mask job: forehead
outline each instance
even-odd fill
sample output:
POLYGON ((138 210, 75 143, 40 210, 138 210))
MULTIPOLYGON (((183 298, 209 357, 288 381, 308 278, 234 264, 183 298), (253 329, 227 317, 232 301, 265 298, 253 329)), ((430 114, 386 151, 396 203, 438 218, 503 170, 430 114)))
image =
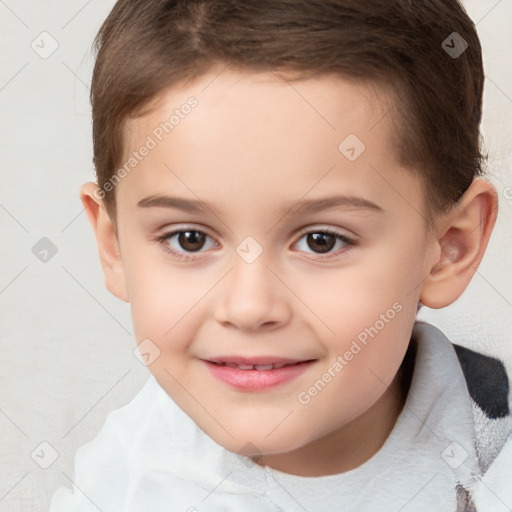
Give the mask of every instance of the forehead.
MULTIPOLYGON (((279 126, 287 129, 281 138, 275 141, 286 143, 286 135, 301 135, 308 138, 315 133, 319 135, 333 135, 338 138, 348 131, 364 136, 366 131, 370 131, 386 117, 386 121, 376 135, 387 132, 391 136, 389 122, 392 117, 387 115, 393 107, 390 91, 382 86, 346 78, 333 74, 328 74, 300 80, 293 80, 293 75, 274 72, 248 72, 216 67, 211 71, 193 82, 180 83, 162 91, 150 102, 151 114, 128 120, 126 124, 125 141, 129 146, 148 133, 153 131, 159 124, 166 121, 193 96, 199 107, 194 109, 186 124, 196 130, 201 129, 198 136, 209 130, 211 140, 215 139, 215 128, 229 129, 240 137, 245 134, 252 136, 265 127, 279 126)), ((179 132, 173 128, 173 137, 179 132)))
POLYGON ((124 162, 150 139, 152 148, 123 181, 118 192, 135 204, 143 197, 163 191, 180 189, 188 198, 209 196, 218 206, 238 203, 240 207, 253 201, 256 196, 266 198, 270 208, 275 199, 277 212, 279 201, 293 202, 305 195, 334 191, 354 196, 365 190, 373 197, 386 196, 390 202, 397 194, 411 194, 410 187, 417 188, 409 175, 399 168, 393 143, 394 132, 390 114, 392 102, 384 90, 359 82, 332 75, 294 81, 275 73, 253 73, 219 69, 189 84, 171 87, 160 95, 149 114, 128 121, 126 125, 124 162))

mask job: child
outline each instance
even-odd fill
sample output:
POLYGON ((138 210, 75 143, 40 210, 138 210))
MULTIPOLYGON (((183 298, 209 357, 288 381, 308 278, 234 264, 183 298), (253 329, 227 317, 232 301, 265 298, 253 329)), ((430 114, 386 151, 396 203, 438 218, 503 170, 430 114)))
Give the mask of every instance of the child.
POLYGON ((451 343, 438 329, 415 319, 421 305, 436 309, 450 305, 463 293, 482 259, 496 219, 497 193, 484 178, 479 142, 483 80, 481 48, 474 25, 456 0, 391 1, 209 0, 119 0, 95 39, 98 51, 92 86, 94 161, 99 182, 84 184, 80 194, 95 233, 108 290, 130 304, 140 357, 153 375, 132 402, 110 414, 98 437, 77 451, 73 492, 61 487, 53 497, 51 511, 157 512, 162 511, 482 511, 511 510, 510 477, 511 448, 508 379, 502 362, 451 343))

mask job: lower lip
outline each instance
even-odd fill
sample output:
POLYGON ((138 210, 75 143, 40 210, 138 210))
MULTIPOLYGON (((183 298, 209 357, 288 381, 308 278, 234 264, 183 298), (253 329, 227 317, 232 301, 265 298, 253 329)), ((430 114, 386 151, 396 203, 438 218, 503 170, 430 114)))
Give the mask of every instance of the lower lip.
POLYGON ((307 361, 271 370, 244 370, 234 367, 218 364, 202 360, 208 367, 214 377, 240 390, 249 391, 260 391, 275 387, 291 380, 297 377, 305 371, 314 361, 307 361))

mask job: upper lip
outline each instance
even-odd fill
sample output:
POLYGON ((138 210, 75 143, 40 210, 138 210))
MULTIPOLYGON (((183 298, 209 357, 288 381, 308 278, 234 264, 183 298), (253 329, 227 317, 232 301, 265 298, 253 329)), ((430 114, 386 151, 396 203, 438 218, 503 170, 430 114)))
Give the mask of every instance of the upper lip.
POLYGON ((275 365, 294 364, 307 361, 311 361, 311 359, 295 359, 272 356, 255 356, 251 357, 237 356, 220 356, 204 359, 206 361, 218 363, 231 363, 239 365, 268 365, 272 364, 275 365))

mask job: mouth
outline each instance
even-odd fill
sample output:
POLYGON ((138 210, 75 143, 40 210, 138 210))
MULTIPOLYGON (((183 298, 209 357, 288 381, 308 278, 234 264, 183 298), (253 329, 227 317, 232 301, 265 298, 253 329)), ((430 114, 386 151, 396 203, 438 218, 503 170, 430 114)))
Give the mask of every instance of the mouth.
POLYGON ((209 361, 216 365, 223 366, 227 366, 233 368, 237 368, 241 370, 248 370, 267 371, 282 368, 288 366, 292 366, 298 364, 302 362, 308 362, 306 361, 299 361, 291 363, 280 363, 258 364, 248 364, 229 362, 223 362, 209 361))
POLYGON ((239 390, 248 391, 260 391, 281 385, 297 377, 316 361, 315 359, 301 360, 297 360, 273 357, 255 357, 251 358, 229 357, 220 357, 214 359, 202 360, 215 378, 230 386, 239 390))

